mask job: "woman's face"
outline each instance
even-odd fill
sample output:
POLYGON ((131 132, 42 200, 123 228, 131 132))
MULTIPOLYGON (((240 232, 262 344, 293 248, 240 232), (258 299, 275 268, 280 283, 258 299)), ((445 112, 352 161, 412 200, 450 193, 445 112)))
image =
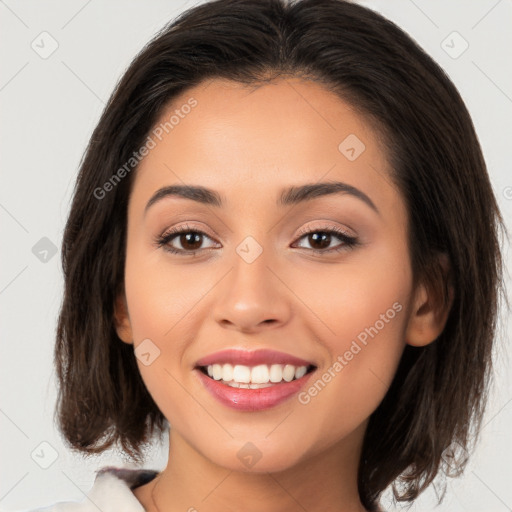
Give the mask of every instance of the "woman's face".
POLYGON ((356 455, 368 420, 386 393, 404 348, 413 298, 412 277, 407 241, 407 213, 402 197, 390 180, 388 164, 370 124, 348 105, 318 84, 298 79, 282 79, 253 90, 228 81, 215 80, 186 91, 166 111, 148 138, 148 153, 137 168, 129 203, 125 285, 127 317, 118 312, 119 334, 125 342, 134 343, 141 376, 176 437, 214 463, 235 470, 279 471, 326 451, 356 455), (187 194, 158 192, 167 187, 199 187, 187 194), (242 383, 241 389, 222 382, 234 379, 242 383), (268 383, 247 389, 247 384, 268 383))

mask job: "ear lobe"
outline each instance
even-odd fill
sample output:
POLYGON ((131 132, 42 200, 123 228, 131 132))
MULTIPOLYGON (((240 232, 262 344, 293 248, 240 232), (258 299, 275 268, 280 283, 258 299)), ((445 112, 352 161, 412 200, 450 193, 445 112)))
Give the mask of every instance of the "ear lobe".
POLYGON ((125 293, 120 293, 117 298, 114 305, 114 320, 116 331, 120 339, 124 342, 128 344, 133 344, 133 336, 132 332, 131 323, 129 317, 125 293))
POLYGON ((420 283, 416 289, 413 303, 406 331, 407 344, 418 347, 425 346, 435 341, 442 332, 445 326, 453 303, 454 293, 450 272, 450 266, 448 256, 444 253, 439 255, 436 267, 431 275, 426 277, 431 281, 420 283))

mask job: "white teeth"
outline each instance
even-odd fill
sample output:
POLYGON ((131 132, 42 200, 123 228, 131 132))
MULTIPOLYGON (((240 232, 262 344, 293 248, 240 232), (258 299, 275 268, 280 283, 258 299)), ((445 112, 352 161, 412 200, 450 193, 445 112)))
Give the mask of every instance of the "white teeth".
POLYGON ((269 383, 269 371, 267 365, 259 365, 252 368, 251 373, 251 382, 257 384, 269 383))
POLYGON ((295 371, 295 378, 298 379, 304 376, 307 372, 307 367, 305 366, 300 366, 302 367, 298 367, 295 371))
POLYGON ((277 383, 277 382, 281 382, 282 378, 282 365, 275 364, 270 367, 270 382, 277 383))
POLYGON ((214 364, 212 369, 213 373, 213 377, 215 380, 219 380, 222 379, 223 373, 223 369, 221 365, 219 364, 214 364))
POLYGON ((254 389, 259 389, 272 386, 273 385, 269 383, 259 384, 249 384, 239 383, 234 381, 228 382, 223 381, 223 383, 231 387, 237 388, 254 389))
POLYGON ((233 380, 233 376, 234 370, 232 365, 230 364, 224 364, 222 367, 222 379, 225 381, 231 381, 233 380))
POLYGON ((251 389, 259 389, 263 388, 270 387, 273 385, 271 384, 267 382, 268 383, 263 383, 257 384, 259 383, 249 384, 249 385, 251 389))
POLYGON ((249 367, 241 365, 235 365, 234 369, 233 370, 233 380, 234 380, 241 383, 249 383, 251 379, 251 370, 249 367))
POLYGON ((243 365, 219 364, 207 365, 207 372, 209 376, 215 380, 221 380, 225 383, 233 387, 237 387, 247 389, 256 389, 270 386, 283 381, 288 382, 303 377, 307 372, 307 366, 301 366, 297 367, 289 364, 284 365, 278 364, 267 365, 263 364, 252 367, 243 365))
POLYGON ((293 380, 295 375, 295 367, 292 365, 286 364, 283 370, 283 379, 287 382, 289 382, 293 380))

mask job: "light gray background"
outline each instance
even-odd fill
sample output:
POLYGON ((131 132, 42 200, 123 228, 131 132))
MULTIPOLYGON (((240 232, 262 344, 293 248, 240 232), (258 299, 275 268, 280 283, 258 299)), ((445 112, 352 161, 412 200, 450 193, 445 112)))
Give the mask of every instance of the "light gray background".
MULTIPOLYGON (((123 0, 50 0, 0 1, 0 50, 1 162, 0 217, 2 264, 0 268, 1 345, 0 446, 0 508, 7 511, 24 510, 63 500, 81 500, 94 482, 94 469, 106 464, 123 464, 123 457, 110 452, 87 461, 67 451, 52 421, 56 393, 52 357, 56 320, 63 289, 60 265, 61 238, 79 163, 87 141, 115 84, 136 53, 170 19, 198 2, 123 0), (55 52, 44 59, 38 54, 51 49, 52 37, 59 44, 55 52), (51 244, 55 245, 57 253, 52 256, 51 244), (39 36, 46 30, 51 36, 39 36)), ((459 89, 473 117, 485 155, 494 189, 508 225, 512 229, 512 177, 509 151, 512 140, 512 2, 508 0, 449 0, 377 0, 360 2, 386 15, 414 37, 447 72, 459 89), (452 32, 457 31, 470 47, 455 59, 465 42, 452 32)), ((506 342, 510 337, 510 325, 503 310, 494 391, 484 423, 481 441, 463 478, 449 481, 445 501, 436 511, 499 512, 512 510, 512 442, 512 390, 506 342)), ((144 467, 162 469, 166 464, 167 446, 155 445, 144 467)), ((429 490, 410 510, 417 511, 434 510, 435 494, 429 490)), ((506 261, 510 265, 510 252, 506 246, 506 261)))

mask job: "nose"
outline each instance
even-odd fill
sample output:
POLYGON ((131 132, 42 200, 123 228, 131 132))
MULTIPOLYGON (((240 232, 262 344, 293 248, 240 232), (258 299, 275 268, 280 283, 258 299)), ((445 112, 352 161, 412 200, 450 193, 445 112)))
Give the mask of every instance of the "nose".
POLYGON ((291 315, 290 292, 280 275, 264 251, 255 260, 249 263, 237 255, 233 259, 233 267, 221 283, 214 301, 213 314, 216 322, 225 328, 237 330, 246 333, 254 333, 266 329, 274 329, 285 325, 289 320, 291 315))

